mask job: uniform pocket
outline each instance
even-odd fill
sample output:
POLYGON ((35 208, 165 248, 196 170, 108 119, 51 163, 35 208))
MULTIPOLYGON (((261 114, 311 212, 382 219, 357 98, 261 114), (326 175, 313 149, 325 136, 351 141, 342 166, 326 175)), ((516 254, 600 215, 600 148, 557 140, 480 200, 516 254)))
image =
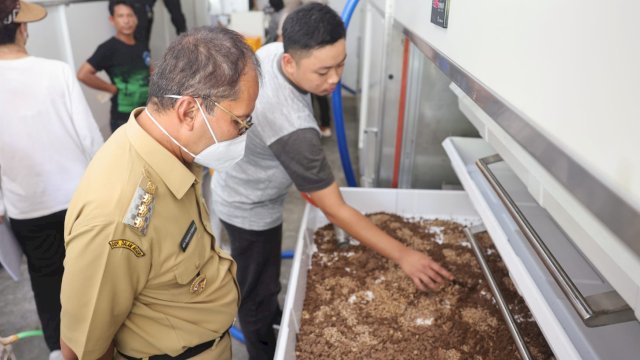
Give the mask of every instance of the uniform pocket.
POLYGON ((194 237, 189 245, 187 246, 186 251, 179 255, 178 263, 175 267, 174 270, 177 282, 183 285, 191 283, 198 274, 204 263, 206 253, 207 239, 205 236, 204 231, 199 231, 194 237))

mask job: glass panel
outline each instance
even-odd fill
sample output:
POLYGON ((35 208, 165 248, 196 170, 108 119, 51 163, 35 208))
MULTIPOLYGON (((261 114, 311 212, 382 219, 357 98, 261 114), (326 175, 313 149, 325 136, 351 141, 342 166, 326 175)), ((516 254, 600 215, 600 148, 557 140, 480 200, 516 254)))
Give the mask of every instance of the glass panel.
POLYGON ((444 139, 450 136, 479 137, 477 131, 460 110, 458 106, 458 98, 449 87, 450 80, 428 59, 412 44, 410 50, 410 57, 411 61, 408 79, 419 82, 413 86, 408 86, 407 93, 407 106, 404 126, 412 131, 405 131, 402 163, 409 162, 409 166, 402 166, 401 183, 402 187, 437 189, 453 187, 461 185, 452 168, 449 160, 441 144, 444 139))

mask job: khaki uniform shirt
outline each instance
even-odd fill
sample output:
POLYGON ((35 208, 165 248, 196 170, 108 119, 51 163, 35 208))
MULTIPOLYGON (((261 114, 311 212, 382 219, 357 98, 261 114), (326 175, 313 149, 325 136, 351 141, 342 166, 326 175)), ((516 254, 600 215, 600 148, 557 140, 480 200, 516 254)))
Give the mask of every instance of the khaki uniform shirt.
POLYGON ((61 337, 81 359, 96 359, 105 352, 113 339, 119 352, 136 357, 164 354, 176 356, 188 348, 220 336, 232 325, 239 303, 239 294, 235 277, 236 265, 229 255, 216 247, 201 189, 200 177, 204 169, 198 165, 186 166, 144 131, 134 119, 143 109, 135 109, 127 123, 114 133, 92 160, 67 211, 65 226, 66 259, 62 288, 61 337))

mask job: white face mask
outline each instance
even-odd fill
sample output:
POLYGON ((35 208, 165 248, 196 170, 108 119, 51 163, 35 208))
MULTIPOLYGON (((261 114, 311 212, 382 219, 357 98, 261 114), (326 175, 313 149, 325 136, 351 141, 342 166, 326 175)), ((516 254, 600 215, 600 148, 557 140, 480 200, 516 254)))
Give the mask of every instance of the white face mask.
MULTIPOLYGON (((206 148, 196 155, 191 152, 183 146, 168 133, 156 120, 145 107, 145 111, 158 128, 174 142, 179 147, 194 158, 194 162, 203 166, 220 171, 230 167, 243 158, 245 150, 246 138, 246 133, 231 140, 220 142, 219 143, 210 125, 200 104, 196 101, 198 107, 205 123, 210 133, 214 140, 214 144, 206 148)), ((165 97, 180 98, 180 96, 174 95, 168 95, 165 97)))

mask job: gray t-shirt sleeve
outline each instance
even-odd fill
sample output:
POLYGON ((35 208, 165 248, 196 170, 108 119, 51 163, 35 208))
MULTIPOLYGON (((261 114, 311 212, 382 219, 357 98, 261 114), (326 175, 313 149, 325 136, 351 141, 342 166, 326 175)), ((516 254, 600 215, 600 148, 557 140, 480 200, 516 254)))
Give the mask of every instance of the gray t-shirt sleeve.
POLYGON ((268 146, 292 180, 298 190, 302 192, 312 192, 325 189, 335 181, 331 169, 325 156, 318 132, 315 128, 303 128, 292 132, 278 139, 268 146))

